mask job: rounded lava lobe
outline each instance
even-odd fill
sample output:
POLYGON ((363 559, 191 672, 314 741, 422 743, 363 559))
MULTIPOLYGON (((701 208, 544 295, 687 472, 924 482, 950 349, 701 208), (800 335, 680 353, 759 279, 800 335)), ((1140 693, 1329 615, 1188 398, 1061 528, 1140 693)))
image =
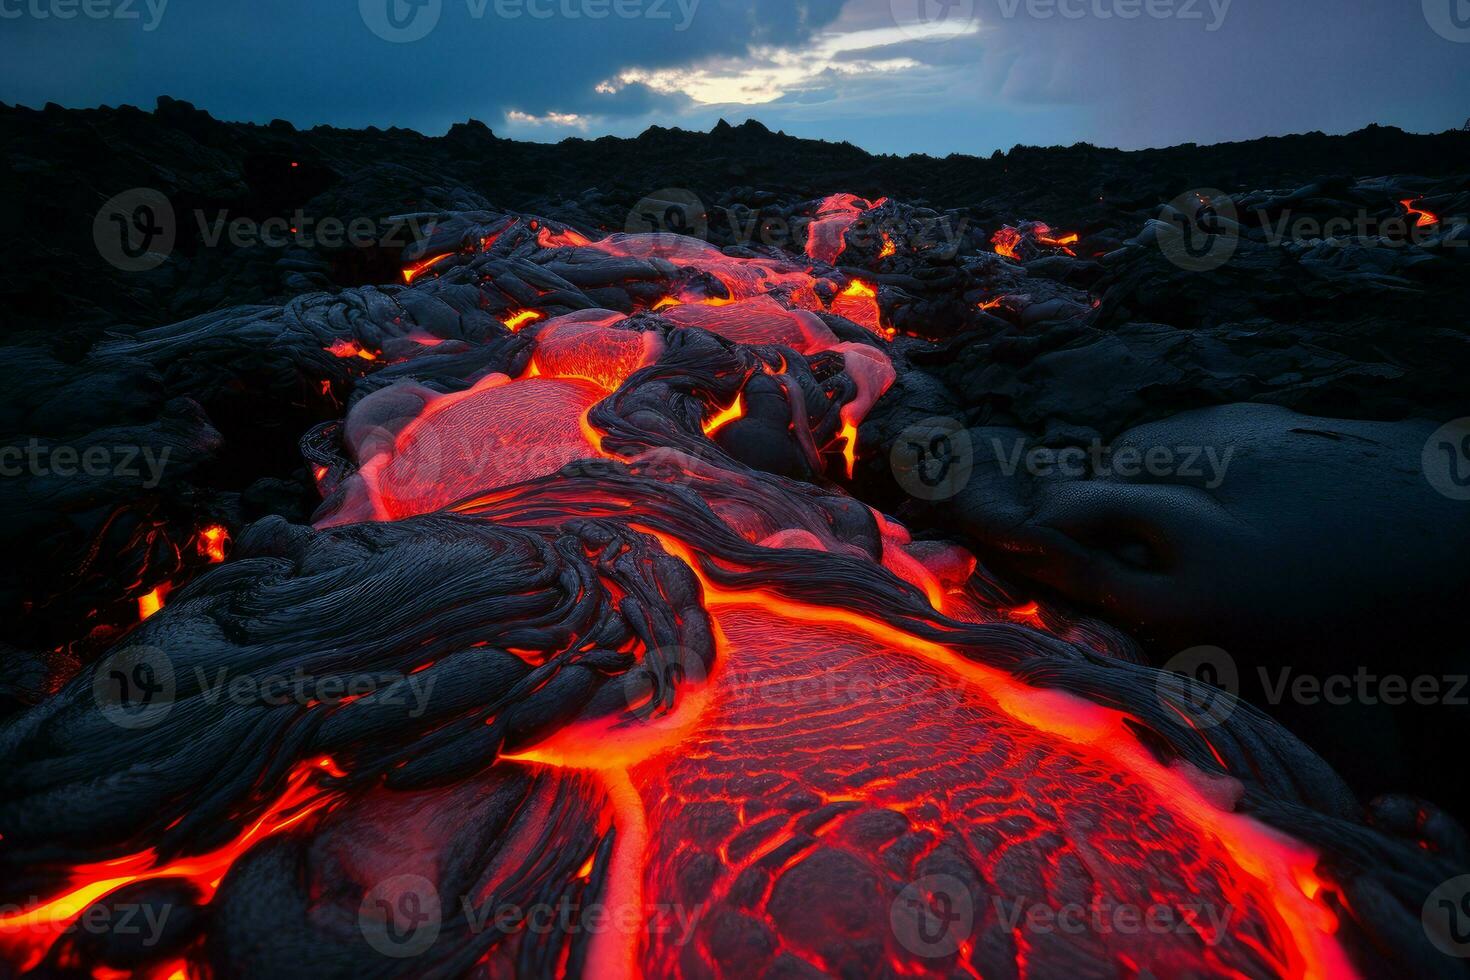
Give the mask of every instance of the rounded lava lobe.
POLYGON ((607 394, 599 384, 589 381, 532 378, 474 391, 435 402, 400 434, 391 455, 373 477, 387 518, 396 519, 435 510, 474 495, 553 473, 568 463, 598 455, 580 427, 585 412, 607 394))
POLYGON ((747 913, 733 910, 723 910, 714 917, 705 933, 704 942, 709 957, 715 964, 748 964, 754 967, 767 964, 779 948, 777 938, 772 929, 759 919, 747 913))
POLYGON ((592 382, 608 392, 615 390, 635 371, 656 359, 660 343, 657 333, 620 329, 610 324, 622 316, 604 311, 584 311, 550 321, 535 332, 535 363, 542 375, 549 378, 572 379, 592 382))
POLYGON ((819 957, 835 974, 848 975, 863 971, 863 965, 878 962, 884 953, 883 937, 888 931, 888 905, 891 900, 881 879, 854 854, 822 846, 782 873, 775 883, 767 908, 771 916, 782 925, 782 938, 796 953, 819 957))

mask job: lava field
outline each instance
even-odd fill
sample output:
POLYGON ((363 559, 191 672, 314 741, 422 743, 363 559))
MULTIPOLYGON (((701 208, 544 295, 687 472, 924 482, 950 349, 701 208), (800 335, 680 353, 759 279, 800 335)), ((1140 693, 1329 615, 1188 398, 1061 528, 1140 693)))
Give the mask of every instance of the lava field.
POLYGON ((1469 862, 1463 702, 1283 697, 1301 675, 1461 674, 1470 544, 1470 275, 1470 133, 1420 138, 1389 129, 1129 154, 1083 146, 970 159, 882 158, 746 126, 533 146, 462 124, 445 136, 229 124, 166 99, 155 112, 0 109, 8 193, 21 211, 1 276, 7 476, 0 484, 7 637, 0 658, 0 976, 113 977, 1346 977, 1463 975, 1427 924, 1469 862), (360 219, 373 244, 322 245, 328 219, 360 219), (282 240, 232 240, 229 220, 278 221, 282 240))

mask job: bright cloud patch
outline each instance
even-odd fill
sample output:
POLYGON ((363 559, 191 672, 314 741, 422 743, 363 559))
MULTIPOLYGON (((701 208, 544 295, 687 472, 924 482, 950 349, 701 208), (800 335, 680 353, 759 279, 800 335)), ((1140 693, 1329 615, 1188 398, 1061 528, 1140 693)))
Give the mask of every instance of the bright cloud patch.
POLYGON ((819 35, 800 47, 761 46, 751 48, 744 57, 715 59, 685 67, 654 69, 630 68, 596 86, 599 93, 612 94, 631 84, 641 84, 662 94, 682 94, 698 104, 765 104, 830 80, 832 75, 867 76, 907 71, 921 67, 919 62, 909 57, 863 57, 859 55, 919 39, 927 33, 939 38, 978 33, 979 25, 971 22, 959 30, 945 24, 886 27, 819 35))
POLYGON ((511 123, 538 126, 550 125, 571 127, 583 130, 587 129, 589 122, 586 118, 576 113, 549 112, 538 116, 518 110, 510 110, 506 112, 506 120, 511 123))

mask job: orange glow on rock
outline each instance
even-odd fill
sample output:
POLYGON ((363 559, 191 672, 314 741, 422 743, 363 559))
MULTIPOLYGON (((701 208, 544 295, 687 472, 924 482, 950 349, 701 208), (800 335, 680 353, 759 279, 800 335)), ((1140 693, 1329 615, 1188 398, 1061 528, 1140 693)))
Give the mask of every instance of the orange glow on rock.
POLYGON ((421 414, 397 434, 390 447, 381 447, 349 482, 346 502, 334 523, 362 520, 395 520, 436 510, 472 495, 554 473, 568 463, 597 455, 596 448, 585 436, 583 421, 589 409, 608 394, 602 386, 586 380, 539 377, 512 380, 503 375, 490 375, 468 390, 438 397, 428 403, 421 414))
POLYGON ((377 354, 361 347, 356 341, 347 339, 339 339, 325 349, 336 357, 343 358, 357 357, 369 361, 377 360, 377 354))
POLYGON ((854 423, 849 421, 844 423, 838 437, 843 443, 843 457, 845 461, 845 471, 848 479, 853 479, 857 457, 858 428, 854 423))
POLYGON ((744 416, 743 394, 737 396, 734 402, 728 407, 704 423, 703 432, 707 437, 711 437, 726 425, 744 416))
POLYGON ((854 279, 838 295, 832 305, 831 311, 865 327, 875 334, 884 334, 881 319, 881 309, 877 300, 878 293, 874 286, 861 280, 854 279))
POLYGON ((549 228, 542 227, 539 231, 537 237, 538 244, 545 248, 581 246, 592 243, 587 237, 571 229, 558 233, 552 233, 549 228))
POLYGON ((1011 619, 1027 623, 1037 628, 1046 628, 1040 614, 1040 608, 1038 603, 1032 602, 1022 606, 1008 610, 1007 614, 1011 619))
POLYGON ((189 879, 208 901, 235 860, 258 841, 296 826, 333 801, 334 795, 320 787, 318 774, 338 772, 329 757, 299 763, 287 780, 285 789, 273 803, 231 842, 207 854, 179 857, 159 867, 156 852, 151 849, 115 859, 71 868, 69 883, 61 894, 29 910, 0 915, 0 947, 8 956, 36 966, 54 942, 89 906, 122 887, 142 881, 176 877, 189 879))
MULTIPOLYGON (((1205 875, 1216 900, 1260 918, 1270 948, 1250 942, 1279 975, 1299 978, 1357 975, 1334 938, 1336 919, 1326 905, 1314 853, 1247 816, 1224 809, 1201 772, 1161 762, 1135 737, 1124 714, 1060 692, 1032 688, 999 670, 859 612, 789 600, 766 590, 724 589, 699 572, 698 557, 685 543, 659 533, 660 541, 700 576, 706 605, 721 636, 722 667, 711 675, 708 702, 660 754, 618 756, 643 803, 636 811, 638 826, 663 828, 645 843, 643 887, 662 895, 675 888, 680 858, 696 841, 703 849, 705 833, 692 824, 692 804, 733 806, 747 797, 737 787, 752 778, 771 786, 795 785, 824 803, 904 813, 914 827, 933 835, 961 818, 963 801, 990 768, 963 756, 911 775, 919 757, 952 743, 943 723, 935 728, 930 702, 884 699, 869 705, 853 705, 851 691, 883 691, 898 683, 892 671, 904 656, 936 673, 921 687, 949 691, 971 726, 987 715, 1007 718, 1008 738, 1047 744, 1044 757, 1075 759, 1075 773, 1117 773, 1112 799, 1138 818, 1150 839, 1160 834, 1158 859, 1177 864, 1174 876, 1205 875), (832 723, 841 721, 843 741, 853 753, 873 745, 909 745, 920 753, 889 765, 841 765, 846 752, 815 752, 815 745, 831 745, 832 723), (780 768, 778 743, 797 747, 796 763, 821 762, 792 772, 780 768), (757 738, 763 753, 750 754, 736 734, 757 738), (1188 848, 1174 849, 1163 837, 1188 834, 1188 848)), ((793 817, 753 850, 732 851, 734 839, 717 849, 727 873, 715 887, 706 907, 719 908, 740 876, 780 849, 792 850, 781 871, 799 864, 802 852, 793 817)), ((1031 777, 1017 793, 1041 792, 1064 813, 1084 803, 1066 783, 1031 777)), ((656 942, 642 954, 644 973, 676 975, 672 944, 656 942)), ((575 767, 597 741, 581 738, 579 752, 536 754, 545 760, 575 767)), ((844 848, 842 825, 835 823, 823 846, 844 848)), ((862 844, 843 851, 861 861, 862 844)))
POLYGON ((1014 260, 1018 260, 1019 256, 1017 251, 1022 239, 1020 232, 1010 227, 1003 227, 995 233, 991 240, 996 254, 1014 260))
POLYGON ((405 283, 410 284, 423 273, 456 253, 450 252, 414 263, 404 269, 402 273, 405 283))
POLYGON ((1077 233, 1066 233, 1059 235, 1053 235, 1051 229, 1043 223, 1037 223, 1035 230, 1035 235, 1038 242, 1051 247, 1059 248, 1070 255, 1076 255, 1075 251, 1068 246, 1078 243, 1081 236, 1077 233))
POLYGON ((1416 219, 1416 227, 1428 227, 1438 223, 1441 219, 1435 214, 1416 207, 1416 199, 1411 198, 1402 200, 1400 204, 1404 207, 1408 215, 1416 219))
POLYGON ((838 193, 824 199, 809 229, 806 252, 811 259, 834 265, 846 248, 845 234, 865 211, 879 207, 886 202, 887 198, 870 201, 845 193, 838 193))
MULTIPOLYGON (((578 233, 538 229, 542 247, 596 247, 610 254, 668 256, 707 272, 729 296, 664 297, 641 322, 601 309, 557 316, 526 332, 531 351, 525 376, 488 375, 464 391, 442 394, 422 389, 422 410, 378 444, 344 485, 347 504, 326 523, 397 519, 452 506, 459 515, 488 519, 494 506, 534 492, 537 522, 615 522, 653 537, 698 580, 693 600, 708 618, 716 652, 707 677, 685 679, 669 711, 632 724, 624 717, 577 721, 500 758, 513 764, 584 771, 607 798, 603 820, 615 832, 598 901, 613 911, 681 901, 693 872, 705 876, 693 946, 650 931, 609 929, 589 937, 581 967, 588 977, 740 975, 710 955, 717 930, 734 922, 757 932, 776 956, 830 975, 876 971, 919 976, 934 965, 903 956, 889 929, 890 886, 931 858, 970 861, 993 882, 1014 879, 1016 866, 1040 890, 1056 883, 1063 864, 1089 868, 1099 894, 1116 885, 1139 889, 1116 900, 1214 902, 1240 916, 1239 942, 1269 972, 1294 978, 1352 976, 1329 903, 1342 898, 1317 872, 1317 854, 1225 803, 1235 781, 1156 756, 1126 714, 1056 690, 1030 686, 989 660, 965 624, 1017 622, 1046 630, 1041 603, 997 608, 966 587, 977 561, 963 548, 914 541, 902 526, 872 511, 881 540, 879 557, 835 538, 827 525, 747 528, 713 505, 710 514, 786 562, 871 562, 904 602, 902 615, 865 605, 803 601, 762 563, 718 568, 697 542, 658 529, 617 492, 558 508, 567 480, 525 483, 591 457, 613 457, 592 414, 637 371, 658 364, 666 333, 699 328, 738 344, 791 347, 738 362, 764 385, 786 383, 796 372, 793 356, 822 354, 823 371, 842 369, 851 383, 836 436, 830 414, 812 458, 840 447, 848 479, 854 478, 862 418, 896 378, 885 346, 840 342, 816 315, 834 280, 774 259, 731 258, 697 240, 618 235, 593 245, 578 233), (873 902, 879 928, 861 934, 863 963, 835 962, 845 944, 782 927, 814 903, 778 900, 781 881, 799 881, 804 861, 816 854, 864 884, 855 899, 873 902), (901 843, 880 849, 872 836, 887 826, 901 843), (1113 860, 1138 875, 1106 876, 1113 860)), ((0 917, 0 948, 31 969, 86 907, 134 881, 185 876, 210 900, 229 867, 255 843, 305 823, 344 800, 326 781, 346 774, 327 756, 297 764, 276 799, 230 843, 208 853, 160 862, 154 850, 72 868, 61 894, 35 909, 0 917)), ((747 413, 743 391, 722 409, 705 388, 682 394, 679 437, 712 437, 747 413)), ((846 229, 874 204, 838 194, 824 203, 807 250, 839 257, 846 229)), ((1197 934, 1160 941, 1160 971, 1234 974, 1197 934)), ((837 292, 829 310, 882 333, 877 286, 855 278, 837 292)), ((199 531, 199 553, 222 562, 231 537, 221 524, 199 531)), ((732 481, 756 479, 686 455, 688 486, 699 488, 694 466, 732 481)), ((1038 224, 1038 242, 1059 249, 1079 240, 1038 224)), ((1014 972, 1030 976, 1033 952, 1018 933, 1014 972)), ((1022 233, 1004 228, 995 251, 1016 259, 1022 233)), ((513 333, 545 317, 524 309, 504 321, 513 333)), ((514 646, 508 652, 540 667, 551 652, 514 646)), ((138 601, 144 618, 163 605, 164 586, 138 601)), ((588 854, 574 877, 589 883, 598 859, 588 854)), ((176 958, 161 968, 180 978, 194 971, 176 958)))
POLYGON ((224 562, 226 554, 226 549, 230 542, 231 538, 228 530, 221 525, 215 524, 203 528, 199 533, 197 544, 200 555, 215 563, 224 562))
POLYGON ((534 322, 543 318, 543 314, 535 310, 525 310, 515 313, 503 322, 507 329, 516 332, 529 323, 534 322))
POLYGON ((138 612, 140 621, 148 619, 163 608, 166 596, 171 587, 167 583, 155 588, 138 599, 138 612))

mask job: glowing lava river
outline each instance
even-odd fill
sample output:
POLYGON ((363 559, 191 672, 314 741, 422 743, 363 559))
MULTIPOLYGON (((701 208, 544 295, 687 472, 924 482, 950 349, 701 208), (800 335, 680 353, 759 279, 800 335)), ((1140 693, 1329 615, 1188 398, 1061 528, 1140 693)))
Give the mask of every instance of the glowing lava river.
MULTIPOLYGON (((0 850, 15 902, 0 915, 0 950, 16 975, 136 976, 1043 977, 1345 977, 1380 973, 1402 953, 1376 870, 1413 860, 1414 845, 1358 822, 1317 759, 1263 716, 1243 708, 1213 727, 1195 723, 1197 706, 1101 624, 1015 597, 958 545, 923 541, 847 492, 863 419, 896 381, 877 287, 832 266, 858 198, 827 211, 810 256, 726 252, 672 235, 613 235, 600 241, 517 215, 466 223, 454 245, 411 266, 390 302, 349 309, 315 351, 353 371, 345 418, 303 435, 323 500, 312 527, 270 518, 238 532, 229 559, 172 590, 117 650, 2 731, 8 771, 0 850), (633 311, 590 307, 606 275, 640 284, 633 311), (453 309, 452 328, 425 329, 429 305, 453 309)), ((156 350, 188 343, 188 332, 169 329, 139 339, 156 350)))

